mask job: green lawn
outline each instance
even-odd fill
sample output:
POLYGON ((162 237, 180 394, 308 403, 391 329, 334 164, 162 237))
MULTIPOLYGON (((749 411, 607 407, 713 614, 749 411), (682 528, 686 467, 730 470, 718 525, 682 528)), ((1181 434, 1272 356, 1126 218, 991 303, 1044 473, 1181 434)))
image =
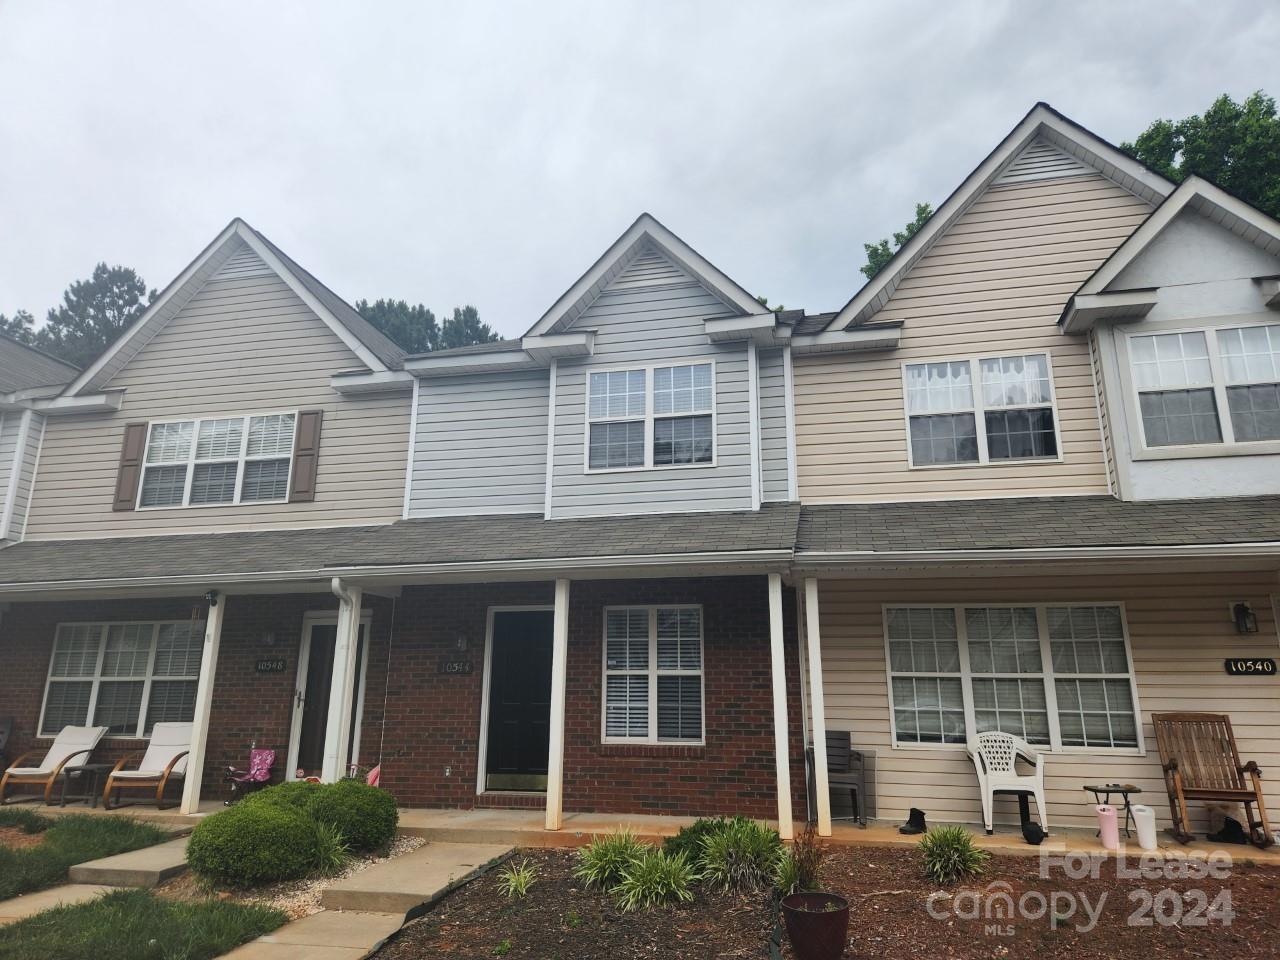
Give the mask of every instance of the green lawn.
POLYGON ((156 844, 170 838, 167 833, 151 825, 120 817, 91 816, 82 814, 51 818, 40 816, 27 808, 0 808, 0 827, 17 827, 30 834, 42 833, 42 841, 36 846, 16 849, 0 844, 0 900, 67 882, 67 869, 76 864, 156 844))
POLYGON ((264 907, 243 905, 227 901, 177 902, 164 900, 145 890, 120 890, 86 903, 54 908, 0 929, 0 960, 203 960, 221 955, 284 924, 286 917, 282 912, 264 907))

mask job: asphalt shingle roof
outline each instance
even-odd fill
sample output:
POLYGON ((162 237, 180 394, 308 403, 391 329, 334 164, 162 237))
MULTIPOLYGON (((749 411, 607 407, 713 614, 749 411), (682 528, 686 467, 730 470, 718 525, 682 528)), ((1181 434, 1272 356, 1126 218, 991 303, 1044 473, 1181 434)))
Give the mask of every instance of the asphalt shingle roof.
POLYGON ((798 556, 814 551, 880 552, 1114 546, 1178 546, 1280 541, 1280 497, 1231 498, 1166 501, 1120 501, 1107 496, 1061 497, 822 505, 805 506, 800 519, 796 549, 798 556))
POLYGON ((63 385, 69 383, 79 375, 79 369, 40 350, 21 343, 5 335, 0 335, 0 392, 5 394, 38 387, 63 385))

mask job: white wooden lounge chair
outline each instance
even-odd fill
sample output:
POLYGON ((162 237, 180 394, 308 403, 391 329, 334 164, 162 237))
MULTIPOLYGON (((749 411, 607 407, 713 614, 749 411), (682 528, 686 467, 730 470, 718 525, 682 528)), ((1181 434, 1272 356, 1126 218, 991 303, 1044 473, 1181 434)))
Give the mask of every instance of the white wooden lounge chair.
POLYGON ((156 723, 152 730, 148 747, 136 769, 124 770, 125 766, 136 758, 136 754, 122 758, 108 776, 103 796, 105 809, 112 809, 112 794, 123 789, 154 789, 157 808, 163 808, 164 793, 169 780, 180 780, 184 777, 192 736, 192 723, 156 723))
POLYGON ((43 787, 44 801, 51 804, 54 787, 62 775, 63 768, 69 764, 85 763, 107 731, 107 727, 66 726, 61 730, 48 749, 42 761, 36 766, 23 766, 39 754, 39 750, 28 751, 21 756, 8 768, 0 779, 0 803, 5 803, 9 787, 22 784, 43 787))
POLYGON ((1019 796, 1020 811, 1024 823, 1028 818, 1027 796, 1034 796, 1043 829, 1047 835, 1048 825, 1044 791, 1044 755, 1022 739, 1007 733, 992 731, 978 734, 968 740, 967 749, 976 769, 981 797, 985 830, 988 835, 993 834, 993 819, 994 797, 999 794, 1019 796), (1023 775, 1016 771, 1017 756, 1021 756, 1036 767, 1032 775, 1023 775))

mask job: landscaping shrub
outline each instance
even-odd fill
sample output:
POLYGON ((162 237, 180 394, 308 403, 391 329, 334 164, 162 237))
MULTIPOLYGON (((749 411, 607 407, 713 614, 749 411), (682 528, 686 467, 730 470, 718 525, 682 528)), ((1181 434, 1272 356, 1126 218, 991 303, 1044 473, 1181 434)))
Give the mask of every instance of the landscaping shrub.
POLYGON ((587 887, 605 890, 612 889, 620 880, 627 865, 651 848, 637 840, 631 830, 619 829, 616 833, 594 836, 589 844, 578 851, 578 862, 574 869, 574 876, 587 887))
POLYGON ((722 830, 729 824, 741 821, 745 823, 747 818, 739 816, 731 818, 721 816, 713 818, 699 818, 691 825, 680 829, 677 834, 666 839, 663 846, 664 851, 670 855, 684 854, 691 863, 696 863, 701 857, 703 841, 707 836, 722 830))
POLYGON ((337 826, 316 819, 317 839, 315 872, 327 875, 336 873, 349 863, 352 857, 349 846, 337 826))
POLYGON ((398 811, 394 797, 386 791, 355 780, 345 780, 320 787, 309 794, 306 810, 316 820, 334 826, 352 852, 367 852, 384 849, 394 840, 398 821, 398 811))
POLYGON ((250 793, 240 801, 240 805, 251 805, 266 804, 291 807, 302 811, 306 810, 314 798, 323 788, 320 784, 299 780, 297 781, 288 781, 250 793))
POLYGON ((706 834, 702 839, 702 850, 697 865, 703 879, 721 890, 748 891, 762 889, 773 884, 778 861, 783 854, 780 837, 777 832, 745 818, 734 818, 706 834))
POLYGON ((0 813, 11 815, 5 825, 17 826, 32 833, 44 832, 41 841, 37 846, 19 849, 0 846, 0 900, 66 882, 68 869, 74 865, 153 845, 168 839, 168 834, 154 826, 126 818, 73 815, 50 819, 26 811, 6 810, 0 813))
POLYGON ((828 853, 826 845, 819 841, 815 824, 808 822, 789 850, 785 848, 779 857, 775 868, 774 885, 780 895, 785 896, 795 892, 819 889, 818 875, 820 866, 828 853))
POLYGON ((242 887, 302 877, 322 867, 324 853, 323 840, 317 822, 306 814, 283 803, 246 803, 242 802, 204 820, 193 831, 188 845, 187 858, 192 870, 201 878, 223 884, 242 887))
POLYGON ((691 888, 698 875, 683 854, 669 855, 662 850, 646 846, 640 854, 627 862, 623 868, 621 877, 612 890, 620 909, 626 911, 692 900, 694 896, 691 888))
POLYGON ((933 829, 922 837, 919 846, 923 855, 925 875, 933 882, 943 886, 983 874, 990 857, 989 853, 976 847, 969 831, 959 826, 946 826, 933 829))
POLYGON ((182 902, 163 899, 143 890, 115 891, 88 902, 49 909, 4 927, 0 940, 0 960, 61 960, 72 957, 99 960, 135 960, 157 958, 205 960, 223 955, 239 945, 274 930, 285 922, 287 916, 276 909, 217 900, 182 902))

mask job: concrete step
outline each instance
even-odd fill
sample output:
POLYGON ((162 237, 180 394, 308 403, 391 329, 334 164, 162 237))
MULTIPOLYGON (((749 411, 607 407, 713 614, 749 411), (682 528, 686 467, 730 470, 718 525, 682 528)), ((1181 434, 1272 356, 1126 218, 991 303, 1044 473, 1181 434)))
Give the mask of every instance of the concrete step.
POLYGON ((419 915, 433 902, 507 857, 514 851, 511 845, 499 843, 442 843, 429 843, 413 852, 371 867, 351 877, 337 881, 322 892, 321 905, 326 909, 397 914, 407 919, 419 915))
POLYGON ((77 904, 91 900, 111 891, 112 887, 103 885, 69 884, 43 890, 0 901, 0 926, 14 922, 57 906, 77 904))
POLYGON ((68 872, 71 883, 107 885, 121 887, 154 887, 163 881, 187 870, 186 852, 187 838, 183 837, 156 845, 73 866, 68 872))
POLYGON ((373 954, 402 926, 404 915, 399 913, 339 912, 326 910, 290 923, 225 955, 224 960, 360 960, 373 954))

